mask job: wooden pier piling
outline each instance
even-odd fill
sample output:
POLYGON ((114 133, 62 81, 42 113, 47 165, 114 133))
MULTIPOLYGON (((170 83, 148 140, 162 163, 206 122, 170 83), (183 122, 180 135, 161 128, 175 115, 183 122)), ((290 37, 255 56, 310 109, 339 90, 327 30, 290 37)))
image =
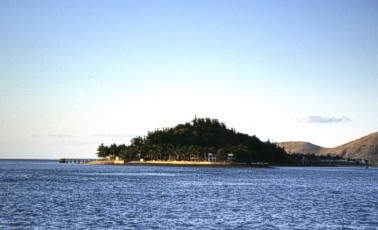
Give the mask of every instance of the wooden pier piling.
POLYGON ((60 158, 59 161, 59 163, 72 163, 77 164, 86 163, 99 160, 100 159, 92 159, 76 158, 60 158))

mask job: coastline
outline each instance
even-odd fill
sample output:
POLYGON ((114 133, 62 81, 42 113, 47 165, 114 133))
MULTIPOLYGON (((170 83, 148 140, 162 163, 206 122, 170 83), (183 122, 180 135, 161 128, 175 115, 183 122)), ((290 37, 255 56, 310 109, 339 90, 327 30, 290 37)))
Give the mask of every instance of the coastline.
POLYGON ((97 161, 94 161, 83 164, 96 165, 113 165, 136 166, 161 166, 184 167, 216 167, 239 168, 265 168, 269 167, 269 163, 254 163, 250 164, 230 162, 220 162, 198 161, 146 161, 142 162, 138 161, 133 161, 127 162, 112 160, 101 160, 97 161))
POLYGON ((84 163, 82 164, 95 165, 123 165, 124 163, 124 161, 122 160, 95 160, 97 161, 92 161, 84 163))
MULTIPOLYGON (((125 162, 122 160, 98 160, 80 164, 93 165, 108 165, 131 166, 154 166, 177 167, 203 167, 226 168, 263 168, 286 167, 333 167, 337 168, 338 167, 342 168, 342 167, 365 168, 367 165, 303 165, 285 164, 281 164, 255 163, 250 164, 231 162, 220 162, 198 161, 139 161, 133 161, 125 162)), ((375 166, 370 164, 369 168, 378 168, 375 166)))

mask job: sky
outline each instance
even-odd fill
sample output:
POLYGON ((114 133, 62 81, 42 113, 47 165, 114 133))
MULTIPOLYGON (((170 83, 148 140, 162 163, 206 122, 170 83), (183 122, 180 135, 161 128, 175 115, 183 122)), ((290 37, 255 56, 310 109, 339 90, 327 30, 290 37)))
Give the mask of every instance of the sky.
POLYGON ((314 0, 302 1, 238 0, 126 1, 94 1, 1 0, 0 8, 0 158, 56 159, 61 157, 94 158, 99 144, 129 144, 132 138, 145 135, 150 131, 191 121, 196 117, 217 119, 239 132, 255 135, 263 141, 306 141, 325 147, 334 147, 378 131, 378 2, 374 0, 314 0))

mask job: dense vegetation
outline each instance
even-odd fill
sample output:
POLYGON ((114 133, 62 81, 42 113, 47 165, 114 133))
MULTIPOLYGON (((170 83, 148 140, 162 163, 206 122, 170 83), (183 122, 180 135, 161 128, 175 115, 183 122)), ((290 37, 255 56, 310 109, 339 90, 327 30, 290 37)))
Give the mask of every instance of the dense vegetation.
POLYGON ((176 127, 159 129, 149 133, 144 137, 136 137, 132 139, 130 145, 119 145, 113 144, 109 146, 99 145, 97 154, 99 157, 118 156, 126 161, 142 159, 149 160, 194 160, 203 161, 207 160, 210 152, 216 157, 216 161, 226 161, 229 153, 235 154, 234 161, 247 163, 256 162, 282 163, 287 161, 287 155, 284 149, 269 141, 263 142, 256 137, 237 132, 233 129, 227 128, 225 124, 215 119, 199 119, 195 118, 192 122, 177 125, 176 127))

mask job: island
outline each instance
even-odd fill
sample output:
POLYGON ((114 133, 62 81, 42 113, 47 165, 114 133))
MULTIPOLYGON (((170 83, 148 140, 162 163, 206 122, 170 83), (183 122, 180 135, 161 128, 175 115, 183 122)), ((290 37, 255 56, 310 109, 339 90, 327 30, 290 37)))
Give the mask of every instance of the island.
POLYGON ((271 165, 282 166, 316 166, 359 165, 369 165, 369 162, 365 160, 359 160, 345 159, 338 155, 317 155, 313 153, 289 153, 285 151, 285 148, 276 143, 269 141, 262 141, 254 135, 252 136, 238 132, 215 119, 195 117, 191 122, 176 125, 175 127, 158 129, 148 132, 146 136, 138 136, 132 139, 130 145, 122 144, 118 145, 114 143, 109 146, 102 144, 98 146, 96 154, 100 160, 75 160, 61 159, 60 163, 76 163, 112 165, 116 164, 129 165, 182 166, 230 167, 267 167, 271 165))
POLYGON ((286 161, 287 155, 284 149, 269 141, 264 142, 255 136, 251 136, 238 132, 215 119, 195 117, 192 121, 169 128, 158 129, 148 132, 145 137, 138 136, 132 139, 130 145, 120 144, 122 145, 113 144, 106 146, 102 143, 97 150, 97 156, 101 158, 116 159, 121 159, 127 164, 151 164, 202 165, 256 165, 261 166, 263 165, 280 163, 286 161))
POLYGON ((297 158, 291 158, 282 147, 270 141, 263 142, 257 137, 238 132, 215 119, 195 117, 192 121, 169 128, 158 129, 148 132, 145 137, 138 136, 132 139, 130 145, 120 144, 122 145, 113 144, 106 146, 102 143, 97 150, 97 156, 108 160, 102 163, 108 163, 113 160, 115 164, 139 165, 172 165, 187 166, 191 165, 196 166, 228 166, 237 167, 246 166, 265 167, 269 165, 278 165, 293 164, 292 160, 297 158))

